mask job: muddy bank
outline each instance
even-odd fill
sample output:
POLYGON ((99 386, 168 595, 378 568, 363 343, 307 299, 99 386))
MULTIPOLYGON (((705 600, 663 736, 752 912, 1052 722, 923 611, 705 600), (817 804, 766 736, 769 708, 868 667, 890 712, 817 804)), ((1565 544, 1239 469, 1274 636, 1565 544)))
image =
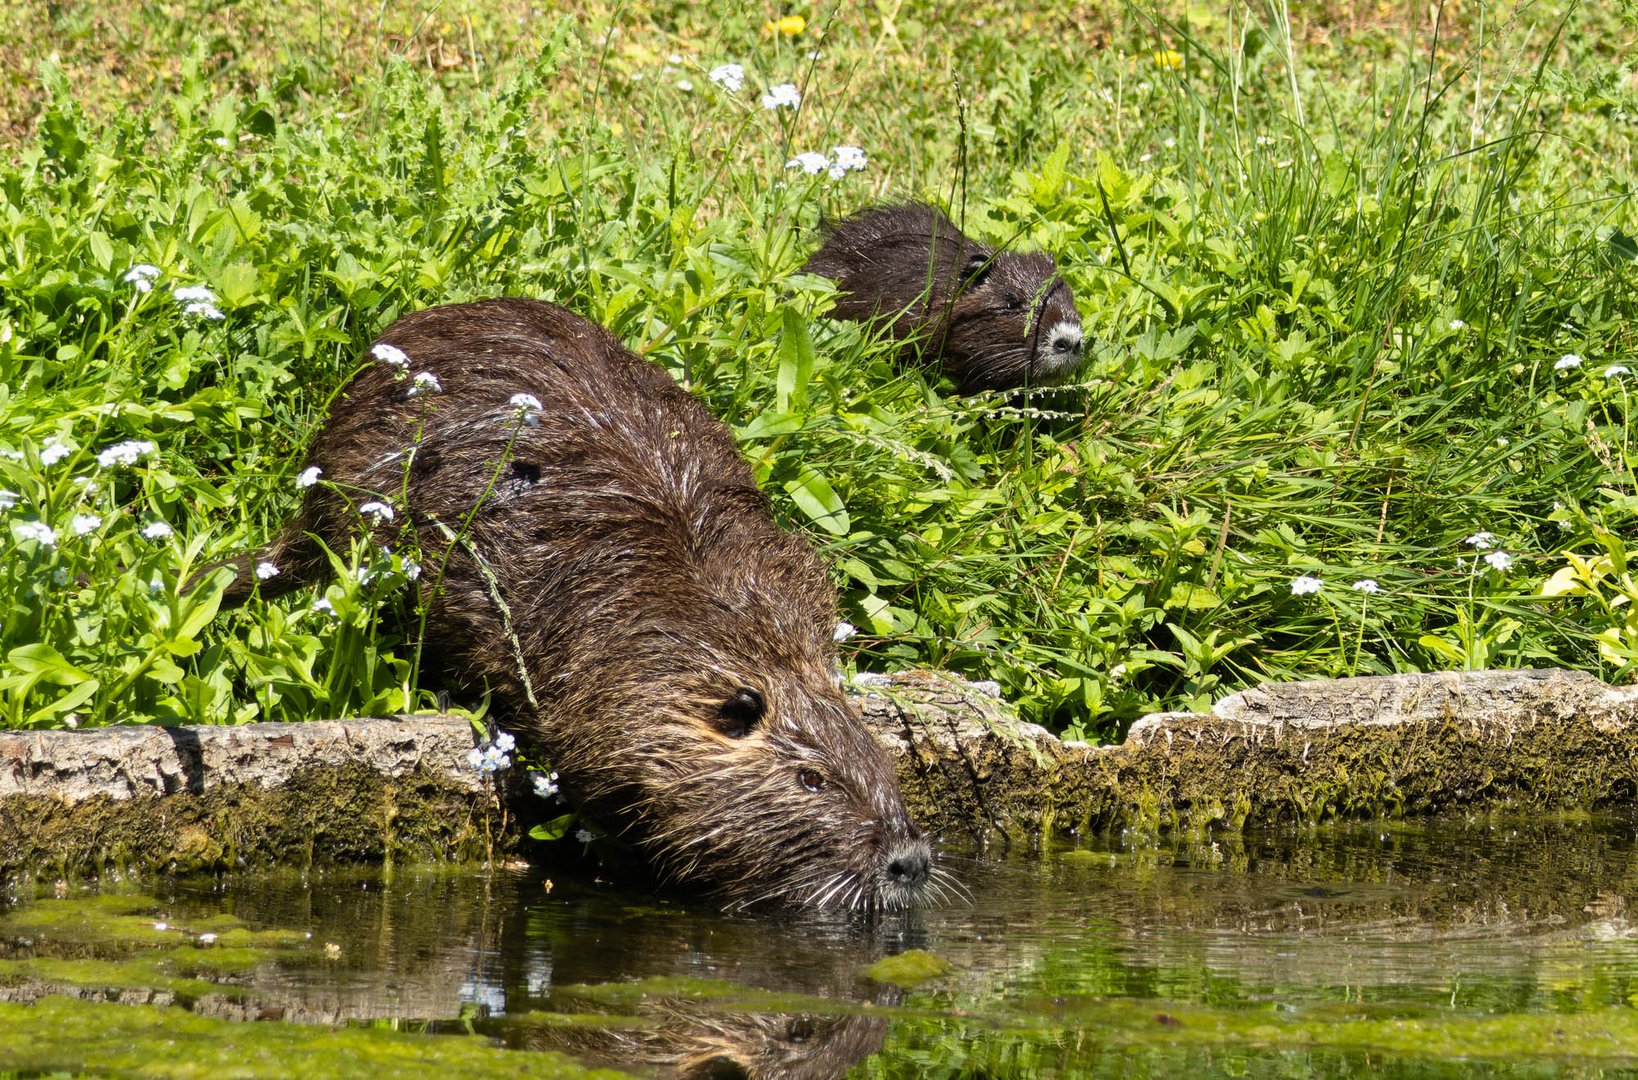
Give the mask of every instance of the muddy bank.
MULTIPOLYGON (((1331 818, 1417 815, 1460 809, 1586 810, 1630 807, 1638 797, 1638 688, 1610 688, 1584 672, 1511 671, 1398 676, 1270 685, 1228 696, 1206 714, 1156 714, 1138 721, 1121 744, 1097 747, 1060 741, 1040 727, 1023 723, 987 688, 932 674, 863 678, 858 687, 867 722, 896 756, 907 801, 917 818, 950 840, 1029 839, 1050 830, 1232 830, 1279 823, 1315 823, 1331 818)), ((68 876, 129 869, 190 871, 273 864, 494 859, 517 853, 531 814, 553 811, 527 793, 525 777, 503 775, 500 785, 481 780, 467 762, 473 728, 461 717, 425 716, 302 724, 0 733, 0 875, 68 876)))

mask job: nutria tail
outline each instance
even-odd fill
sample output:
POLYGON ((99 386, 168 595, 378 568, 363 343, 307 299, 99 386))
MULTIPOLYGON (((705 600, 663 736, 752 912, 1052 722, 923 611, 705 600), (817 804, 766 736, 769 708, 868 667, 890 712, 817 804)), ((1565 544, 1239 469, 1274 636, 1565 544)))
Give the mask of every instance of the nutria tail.
POLYGON ((317 581, 327 574, 329 565, 322 547, 305 531, 289 529, 270 543, 255 551, 212 562, 190 576, 183 588, 184 592, 191 590, 210 574, 223 567, 232 567, 236 575, 224 590, 221 606, 225 608, 237 607, 253 595, 266 599, 277 597, 317 581))

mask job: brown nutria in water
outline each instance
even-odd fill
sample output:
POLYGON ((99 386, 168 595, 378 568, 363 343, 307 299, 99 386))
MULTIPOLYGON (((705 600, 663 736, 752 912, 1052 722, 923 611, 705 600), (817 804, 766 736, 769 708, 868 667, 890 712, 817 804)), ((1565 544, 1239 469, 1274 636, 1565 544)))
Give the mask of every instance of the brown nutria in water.
POLYGON ((1082 363, 1083 328, 1070 291, 1046 253, 997 252, 966 237, 943 212, 926 205, 912 204, 868 208, 826 228, 826 240, 802 269, 835 280, 840 293, 832 316, 857 321, 883 318, 892 337, 905 343, 906 354, 935 359, 963 393, 1051 384, 1070 376, 1082 363))
POLYGON ((412 524, 421 554, 426 646, 459 681, 489 687, 506 725, 534 743, 561 775, 563 790, 591 815, 637 845, 662 879, 719 895, 730 907, 765 901, 892 910, 944 891, 926 838, 907 816, 890 760, 843 697, 834 638, 835 589, 811 545, 779 528, 729 430, 658 366, 627 351, 610 333, 558 306, 520 298, 436 307, 403 316, 380 335, 369 363, 348 383, 310 447, 309 467, 321 470, 296 519, 267 550, 241 558, 228 602, 285 591, 330 573, 322 544, 341 551, 360 528, 367 500, 391 505, 412 524), (249 569, 271 561, 280 573, 257 583, 249 569))

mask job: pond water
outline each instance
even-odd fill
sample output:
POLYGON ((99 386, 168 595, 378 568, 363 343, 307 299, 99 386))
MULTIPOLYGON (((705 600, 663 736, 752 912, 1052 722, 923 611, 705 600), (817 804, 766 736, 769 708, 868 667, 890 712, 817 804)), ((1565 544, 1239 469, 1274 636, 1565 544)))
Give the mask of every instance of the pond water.
POLYGON ((597 882, 523 872, 433 871, 123 882, 12 898, 0 913, 0 1068, 29 1076, 61 1069, 156 1075, 410 1075, 573 1075, 582 1064, 647 1076, 891 1077, 1613 1075, 1638 1071, 1638 926, 1627 906, 1638 885, 1638 852, 1630 819, 1479 820, 1346 826, 1178 843, 1122 836, 1039 852, 946 857, 973 901, 890 917, 780 912, 734 917, 597 882))

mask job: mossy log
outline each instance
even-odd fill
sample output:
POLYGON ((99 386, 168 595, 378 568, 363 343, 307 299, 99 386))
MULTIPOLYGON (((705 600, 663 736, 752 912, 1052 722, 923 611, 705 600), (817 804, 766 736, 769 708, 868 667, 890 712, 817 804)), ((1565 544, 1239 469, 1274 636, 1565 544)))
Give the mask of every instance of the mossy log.
POLYGON ((1613 688, 1582 672, 1531 670, 1421 674, 1270 684, 1225 697, 1208 713, 1156 713, 1134 723, 1122 744, 1101 746, 1062 742, 1041 728, 1017 721, 1004 704, 966 684, 934 676, 899 676, 883 682, 865 697, 865 713, 901 757, 901 780, 913 815, 947 836, 1029 838, 1052 831, 1239 829, 1345 818, 1395 817, 1458 810, 1586 811, 1632 807, 1638 783, 1638 687, 1613 688))
MULTIPOLYGON (((1235 829, 1345 817, 1401 816, 1457 809, 1591 810, 1632 806, 1638 792, 1638 688, 1612 688, 1583 673, 1548 670, 1411 675, 1268 685, 1226 697, 1209 713, 1145 716, 1117 746, 1065 743, 1038 726, 1021 722, 990 688, 930 672, 860 679, 865 720, 897 759, 911 813, 932 830, 955 841, 1028 840, 1052 831, 1235 829)), ((0 733, 0 876, 80 876, 121 868, 180 871, 364 861, 493 860, 519 852, 530 806, 549 812, 515 776, 498 786, 480 779, 465 761, 474 733, 464 718, 425 716, 296 724, 0 733)))

